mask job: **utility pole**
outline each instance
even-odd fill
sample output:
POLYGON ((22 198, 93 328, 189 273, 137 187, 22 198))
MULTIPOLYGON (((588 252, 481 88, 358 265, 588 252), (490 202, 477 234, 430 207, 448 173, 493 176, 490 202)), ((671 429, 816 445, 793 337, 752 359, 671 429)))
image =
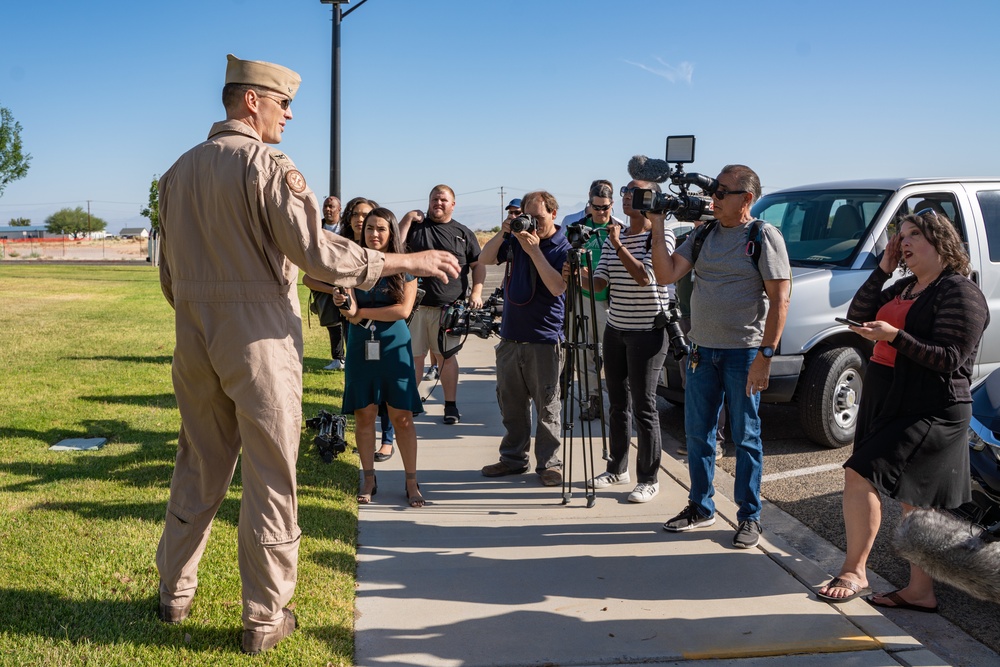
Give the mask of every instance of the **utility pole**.
POLYGON ((91 212, 90 208, 91 200, 87 200, 88 208, 87 207, 88 217, 88 240, 92 240, 91 231, 91 212))
POLYGON ((323 4, 333 4, 332 48, 331 63, 331 117, 329 194, 341 198, 341 153, 340 138, 341 134, 340 93, 340 53, 341 41, 340 36, 342 19, 364 4, 368 0, 362 0, 346 11, 341 10, 341 4, 348 4, 351 0, 319 0, 323 4))

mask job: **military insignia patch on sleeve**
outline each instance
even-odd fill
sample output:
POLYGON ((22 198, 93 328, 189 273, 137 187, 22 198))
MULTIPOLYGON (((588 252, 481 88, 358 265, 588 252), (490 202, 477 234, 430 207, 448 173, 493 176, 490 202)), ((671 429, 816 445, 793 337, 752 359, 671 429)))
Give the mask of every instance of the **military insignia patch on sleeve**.
POLYGON ((306 181, 302 174, 297 170, 291 170, 286 175, 285 179, 288 186, 295 194, 302 193, 306 188, 306 181))

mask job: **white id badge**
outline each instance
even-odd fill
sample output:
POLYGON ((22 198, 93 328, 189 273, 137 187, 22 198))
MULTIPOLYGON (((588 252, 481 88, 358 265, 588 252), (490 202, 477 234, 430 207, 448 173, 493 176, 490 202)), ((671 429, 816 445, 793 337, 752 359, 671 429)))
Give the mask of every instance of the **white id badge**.
POLYGON ((371 334, 371 339, 365 342, 365 360, 370 361, 376 361, 380 360, 380 342, 374 338, 376 328, 373 323, 370 328, 371 334))

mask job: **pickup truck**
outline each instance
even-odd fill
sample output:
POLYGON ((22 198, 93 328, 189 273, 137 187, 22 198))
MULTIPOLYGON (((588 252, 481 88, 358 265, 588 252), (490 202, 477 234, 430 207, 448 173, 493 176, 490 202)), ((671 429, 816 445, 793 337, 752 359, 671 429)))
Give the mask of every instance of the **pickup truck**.
MULTIPOLYGON (((766 194, 752 208, 753 215, 781 229, 792 266, 792 290, 788 316, 779 347, 772 361, 770 387, 762 396, 762 401, 775 403, 796 402, 804 434, 819 445, 836 448, 852 444, 865 371, 871 352, 870 344, 833 318, 844 317, 854 294, 876 265, 887 244, 889 224, 900 216, 930 207, 948 216, 954 223, 969 252, 974 271, 971 278, 979 285, 989 303, 992 324, 983 337, 975 370, 977 379, 1000 366, 1000 251, 1000 179, 899 178, 825 183, 791 188, 766 194)), ((661 382, 660 393, 672 402, 683 402, 679 367, 669 354, 661 382)))

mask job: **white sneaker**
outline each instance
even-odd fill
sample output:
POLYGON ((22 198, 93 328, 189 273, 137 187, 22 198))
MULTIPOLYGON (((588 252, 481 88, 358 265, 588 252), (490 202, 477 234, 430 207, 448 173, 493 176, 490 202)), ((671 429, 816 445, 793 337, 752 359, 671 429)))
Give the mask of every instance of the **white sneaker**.
POLYGON ((344 367, 344 362, 338 359, 333 359, 331 363, 324 367, 324 370, 342 370, 344 367))
POLYGON ((630 484, 630 475, 628 471, 626 471, 620 474, 613 474, 609 472, 605 472, 593 478, 592 480, 594 488, 605 488, 614 485, 630 484))
POLYGON ((645 483, 639 482, 628 498, 628 502, 639 503, 644 503, 653 499, 659 493, 659 486, 658 482, 650 483, 645 483))
POLYGON ((431 381, 435 380, 439 378, 439 371, 436 365, 430 368, 424 375, 422 379, 424 381, 431 381))

